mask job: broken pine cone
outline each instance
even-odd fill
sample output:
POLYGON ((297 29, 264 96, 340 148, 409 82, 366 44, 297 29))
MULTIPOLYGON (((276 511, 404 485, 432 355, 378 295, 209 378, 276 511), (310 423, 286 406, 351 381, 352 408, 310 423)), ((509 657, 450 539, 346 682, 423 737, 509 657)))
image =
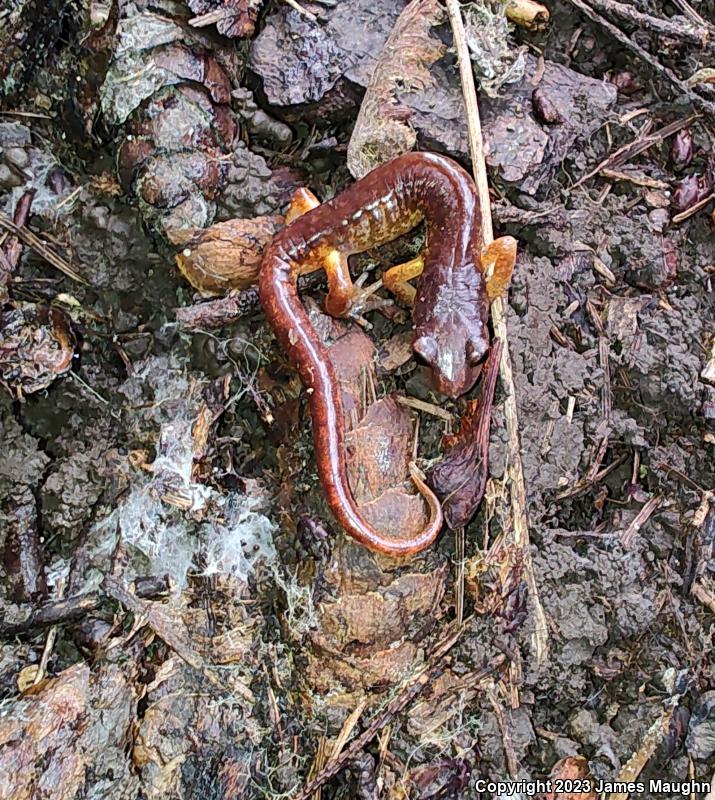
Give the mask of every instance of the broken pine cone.
POLYGON ((227 180, 238 127, 230 108, 233 65, 231 53, 227 55, 202 33, 184 27, 177 21, 129 5, 122 13, 117 26, 112 59, 100 91, 102 113, 108 126, 121 130, 123 139, 118 154, 119 177, 125 189, 136 195, 145 217, 160 229, 209 224, 214 218, 216 199, 227 180))
POLYGON ((58 377, 66 373, 71 367, 75 343, 68 316, 56 308, 31 304, 26 304, 0 313, 0 379, 12 392, 32 393, 46 388, 58 377))

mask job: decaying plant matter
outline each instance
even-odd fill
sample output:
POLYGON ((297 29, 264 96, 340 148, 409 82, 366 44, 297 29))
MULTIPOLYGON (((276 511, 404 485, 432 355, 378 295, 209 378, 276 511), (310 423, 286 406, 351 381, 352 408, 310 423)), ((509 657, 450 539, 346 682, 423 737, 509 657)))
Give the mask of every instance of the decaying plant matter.
POLYGON ((182 228, 173 230, 168 234, 172 243, 183 247, 176 257, 177 264, 183 276, 202 294, 224 294, 232 290, 241 290, 256 286, 263 254, 272 237, 285 224, 282 216, 267 216, 250 219, 231 220, 216 224, 206 229, 182 228))
POLYGON ((174 20, 129 5, 118 18, 113 54, 100 94, 103 116, 108 126, 125 128, 118 154, 119 176, 125 189, 134 192, 151 218, 162 228, 175 228, 195 224, 204 225, 211 221, 215 212, 214 201, 227 180, 229 166, 227 157, 233 150, 238 132, 237 123, 229 108, 231 86, 229 65, 220 62, 199 37, 174 20))
POLYGON ((470 401, 468 410, 460 421, 460 429, 456 434, 445 437, 444 445, 447 452, 430 473, 430 482, 443 500, 443 509, 446 523, 453 530, 467 525, 475 514, 483 497, 488 477, 489 426, 502 346, 502 341, 497 341, 493 346, 485 366, 478 400, 470 401))
POLYGON ((230 0, 230 2, 222 2, 218 0, 190 0, 189 6, 196 16, 189 20, 189 24, 194 27, 204 27, 210 25, 215 25, 218 32, 223 35, 232 38, 242 38, 249 37, 254 33, 256 19, 264 0, 230 0))
POLYGON ((430 0, 426 3, 419 0, 413 0, 401 14, 384 47, 372 75, 352 133, 348 150, 348 167, 354 176, 361 177, 378 165, 414 148, 417 140, 416 133, 410 123, 410 110, 400 100, 400 93, 418 90, 434 81, 428 68, 445 54, 447 46, 432 34, 432 29, 445 21, 444 7, 436 0, 430 0))
POLYGON ((75 342, 68 316, 58 309, 41 306, 26 305, 0 313, 0 382, 14 393, 19 395, 38 391, 46 387, 54 380, 65 373, 71 368, 75 342))

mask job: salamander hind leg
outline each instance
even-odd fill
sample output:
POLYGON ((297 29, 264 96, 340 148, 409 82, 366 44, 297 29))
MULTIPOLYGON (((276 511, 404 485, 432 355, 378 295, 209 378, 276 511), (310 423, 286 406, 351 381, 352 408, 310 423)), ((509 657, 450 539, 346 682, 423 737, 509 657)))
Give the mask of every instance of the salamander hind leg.
POLYGON ((285 222, 287 226, 299 217, 320 205, 320 202, 314 194, 308 189, 304 187, 296 189, 291 198, 288 209, 285 216, 285 222))
POLYGON ((490 300, 505 294, 509 286, 516 259, 517 243, 512 236, 504 236, 493 241, 482 250, 480 261, 482 272, 485 274, 487 293, 490 300))

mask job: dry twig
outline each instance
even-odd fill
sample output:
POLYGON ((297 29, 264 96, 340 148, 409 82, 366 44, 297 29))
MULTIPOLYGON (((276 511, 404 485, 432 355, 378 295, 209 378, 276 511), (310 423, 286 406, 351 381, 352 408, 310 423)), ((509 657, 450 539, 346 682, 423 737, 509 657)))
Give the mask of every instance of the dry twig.
POLYGON ((660 496, 654 496, 645 503, 636 516, 629 525, 622 533, 620 537, 622 543, 624 547, 629 547, 634 537, 662 503, 664 499, 660 496))
MULTIPOLYGON (((619 783, 635 782, 640 774, 654 754, 668 732, 673 714, 681 696, 674 695, 646 733, 639 748, 623 766, 615 779, 619 783)), ((613 792, 608 795, 608 800, 628 800, 630 792, 613 792)))
POLYGON ((103 581, 103 587, 107 593, 135 615, 140 620, 140 624, 147 624, 154 632, 169 647, 189 666, 199 672, 212 684, 220 689, 232 691, 241 697, 243 701, 252 705, 257 700, 250 689, 238 679, 234 680, 227 674, 224 680, 219 679, 211 670, 199 653, 195 651, 184 635, 172 623, 164 612, 164 606, 158 603, 141 600, 125 586, 123 582, 110 575, 106 575, 103 581))
POLYGON ((519 762, 514 747, 507 717, 503 706, 493 686, 486 693, 495 715, 502 738, 502 742, 509 775, 512 780, 516 780, 519 773, 519 762))
POLYGON ((23 225, 17 225, 8 217, 0 212, 0 228, 6 230, 33 250, 53 266, 77 282, 88 285, 88 281, 66 260, 49 247, 35 234, 23 225))
MULTIPOLYGON (((54 648, 58 631, 58 626, 52 626, 48 632, 44 648, 33 683, 36 685, 40 683, 46 674, 48 662, 54 648)), ((65 578, 58 579, 56 589, 57 599, 60 600, 63 598, 65 589, 65 578)))
POLYGON ((311 21, 311 22, 316 23, 319 21, 317 16, 313 13, 306 9, 300 4, 295 0, 284 0, 284 2, 299 13, 311 21))
MULTIPOLYGON (((497 297, 492 301, 491 312, 495 336, 503 342, 500 366, 500 377, 506 397, 503 405, 508 439, 508 465, 506 471, 506 481, 510 488, 512 526, 508 537, 522 549, 525 574, 535 618, 533 641, 535 660, 540 664, 546 660, 548 649, 548 628, 543 608, 540 602, 529 547, 529 535, 526 494, 521 457, 516 395, 508 343, 508 337, 503 298, 497 297)), ((447 0, 447 9, 451 24, 458 58, 467 118, 470 150, 474 174, 480 200, 484 244, 493 242, 493 231, 489 189, 480 119, 475 85, 462 17, 458 0, 447 0)))
POLYGON ((645 151, 655 144, 659 143, 680 130, 688 126, 698 119, 698 115, 694 115, 684 119, 680 119, 661 128, 653 133, 649 131, 640 133, 634 140, 625 144, 605 159, 596 167, 579 179, 570 189, 573 190, 597 174, 624 164, 637 155, 645 151))
MULTIPOLYGON (((32 610, 22 621, 13 623, 0 623, 0 639, 7 639, 24 635, 35 635, 38 629, 72 622, 85 618, 100 608, 107 601, 104 593, 98 591, 81 594, 75 594, 65 598, 54 599, 32 610)), ((168 591, 168 585, 164 580, 154 579, 143 579, 136 587, 136 595, 141 598, 157 598, 165 595, 168 591)), ((73 591, 70 578, 69 592, 73 591)))
POLYGON ((396 401, 401 405, 438 417, 446 422, 450 422, 454 421, 454 415, 450 412, 436 405, 412 396, 399 396, 396 401))
POLYGON ((669 18, 657 17, 641 12, 632 6, 613 0, 589 0, 590 5, 599 11, 611 14, 622 19, 627 23, 644 30, 649 30, 657 34, 683 40, 704 48, 710 38, 708 29, 699 24, 692 23, 692 26, 688 26, 669 18))
POLYGON ((337 759, 344 748, 367 705, 367 696, 361 700, 361 701, 351 713, 345 721, 337 738, 333 744, 327 759, 328 763, 337 759))
POLYGON ((704 18, 693 9, 686 0, 674 0, 675 4, 678 5, 685 15, 689 17, 695 24, 711 30, 715 29, 712 23, 704 18))
POLYGON ((703 208, 715 198, 715 193, 712 193, 687 209, 674 216, 671 221, 674 225, 684 221, 694 215, 703 208))

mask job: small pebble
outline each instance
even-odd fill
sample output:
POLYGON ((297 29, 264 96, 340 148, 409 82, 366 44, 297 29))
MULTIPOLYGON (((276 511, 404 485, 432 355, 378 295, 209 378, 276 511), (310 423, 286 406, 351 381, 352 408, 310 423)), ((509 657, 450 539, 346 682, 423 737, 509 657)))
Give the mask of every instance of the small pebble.
POLYGON ((29 156, 26 149, 21 147, 12 147, 5 150, 4 151, 3 155, 6 162, 20 169, 24 169, 29 163, 29 156))
POLYGON ((659 232, 662 232, 669 223, 669 215, 666 209, 660 208, 656 208, 649 213, 648 217, 654 229, 659 232))
POLYGON ((23 185, 23 178, 14 171, 6 164, 0 164, 0 188, 7 190, 23 185))

